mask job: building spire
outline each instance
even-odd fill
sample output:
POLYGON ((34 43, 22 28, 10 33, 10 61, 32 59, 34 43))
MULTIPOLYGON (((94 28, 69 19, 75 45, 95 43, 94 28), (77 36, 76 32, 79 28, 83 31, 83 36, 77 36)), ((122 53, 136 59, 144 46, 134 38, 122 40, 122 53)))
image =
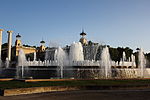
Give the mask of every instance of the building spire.
POLYGON ((82 28, 82 32, 80 34, 81 36, 85 36, 87 34, 83 31, 85 30, 82 28))
POLYGON ((43 38, 42 36, 42 41, 39 42, 42 44, 46 43, 45 42, 43 39, 43 38))
POLYGON ((84 28, 82 28, 82 33, 84 33, 84 28))

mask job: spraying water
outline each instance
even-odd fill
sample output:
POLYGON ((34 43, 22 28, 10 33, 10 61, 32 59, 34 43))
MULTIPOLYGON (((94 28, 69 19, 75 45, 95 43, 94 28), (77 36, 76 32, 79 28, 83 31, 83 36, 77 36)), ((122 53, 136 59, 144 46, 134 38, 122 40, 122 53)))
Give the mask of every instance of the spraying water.
POLYGON ((9 59, 7 57, 5 63, 6 68, 9 68, 9 59))
POLYGON ((36 59, 36 52, 34 52, 34 57, 33 61, 36 61, 37 57, 36 59))
POLYGON ((45 60, 49 60, 49 51, 47 49, 45 52, 45 60))
POLYGON ((67 57, 68 59, 66 52, 60 47, 59 47, 55 50, 54 59, 56 62, 57 60, 58 66, 62 66, 66 64, 66 61, 68 61, 67 57))
POLYGON ((64 65, 66 65, 68 60, 67 58, 68 58, 66 53, 62 48, 58 47, 55 52, 54 56, 54 60, 57 61, 58 66, 60 66, 60 75, 62 79, 63 77, 63 73, 64 65))
POLYGON ((126 60, 126 56, 125 52, 123 52, 122 61, 122 66, 125 66, 125 64, 124 64, 126 60))
POLYGON ((20 49, 19 51, 18 60, 18 66, 20 66, 25 65, 27 61, 26 58, 25 54, 23 50, 24 49, 20 49))
POLYGON ((0 69, 2 66, 2 60, 0 58, 0 69))
POLYGON ((71 44, 69 55, 70 62, 71 61, 84 61, 83 48, 81 43, 79 42, 77 43, 75 43, 71 44))
POLYGON ((132 53, 131 57, 132 63, 132 67, 136 66, 135 61, 135 57, 132 53))
POLYGON ((19 51, 18 60, 18 66, 16 67, 17 69, 16 68, 17 72, 16 75, 17 73, 17 77, 19 77, 19 68, 21 65, 22 69, 22 79, 24 75, 24 66, 27 62, 24 51, 22 50, 24 49, 20 49, 19 51))
POLYGON ((109 52, 109 48, 108 47, 104 47, 106 48, 103 48, 101 56, 101 67, 103 71, 104 76, 105 78, 109 78, 111 75, 111 61, 109 52))
POLYGON ((3 64, 1 58, 0 60, 0 74, 2 72, 2 68, 3 64))
POLYGON ((140 71, 140 76, 143 77, 144 77, 144 70, 146 66, 146 61, 143 50, 141 49, 139 50, 138 61, 138 67, 140 71))
POLYGON ((123 61, 126 61, 126 55, 124 51, 123 54, 123 61))

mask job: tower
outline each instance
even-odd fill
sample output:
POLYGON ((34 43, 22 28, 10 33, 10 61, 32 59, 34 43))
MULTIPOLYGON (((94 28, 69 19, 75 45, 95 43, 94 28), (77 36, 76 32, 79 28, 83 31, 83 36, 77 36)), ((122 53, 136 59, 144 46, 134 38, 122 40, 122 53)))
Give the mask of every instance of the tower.
POLYGON ((44 52, 46 48, 45 45, 45 41, 41 40, 43 41, 40 41, 41 45, 39 49, 39 52, 44 52))
POLYGON ((83 29, 81 33, 80 32, 81 37, 79 41, 80 43, 81 41, 82 45, 87 45, 88 43, 87 39, 85 38, 86 34, 83 29))
POLYGON ((19 32, 17 36, 16 34, 16 38, 15 45, 17 47, 22 46, 21 39, 21 35, 20 37, 19 32))

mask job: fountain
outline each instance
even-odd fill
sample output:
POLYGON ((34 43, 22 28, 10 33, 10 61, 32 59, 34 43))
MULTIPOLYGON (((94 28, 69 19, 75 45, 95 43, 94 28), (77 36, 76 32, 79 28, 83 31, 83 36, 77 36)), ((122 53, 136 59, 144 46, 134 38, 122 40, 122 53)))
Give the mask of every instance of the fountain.
POLYGON ((124 64, 126 60, 126 55, 124 51, 123 53, 122 62, 122 66, 125 66, 125 64, 124 64))
POLYGON ((9 59, 7 57, 5 63, 6 68, 9 68, 9 59))
POLYGON ((34 56, 33 61, 36 61, 37 57, 36 59, 36 52, 34 52, 34 56))
MULTIPOLYGON (((29 59, 27 62, 25 54, 22 48, 19 51, 18 60, 18 64, 16 67, 16 74, 17 78, 22 78, 29 77, 38 78, 39 74, 43 79, 43 77, 54 78, 79 78, 83 79, 87 78, 92 79, 107 78, 105 79, 112 78, 137 78, 138 76, 143 77, 144 77, 145 63, 146 65, 144 54, 142 49, 139 50, 139 57, 138 65, 136 65, 135 60, 135 56, 132 54, 129 60, 126 59, 126 55, 124 51, 122 55, 122 59, 119 63, 111 60, 109 52, 109 48, 107 47, 101 48, 104 47, 98 44, 90 45, 83 45, 79 42, 75 43, 75 42, 69 46, 63 47, 65 48, 57 47, 59 48, 54 47, 47 49, 45 53, 45 60, 41 61, 40 60, 39 58, 37 61, 36 54, 35 52, 34 55, 33 61, 29 59), (135 67, 138 66, 138 68, 135 67), (136 73, 138 72, 139 74, 136 73), (47 73, 49 74, 44 74, 47 73)), ((14 68, 15 67, 8 67, 12 65, 9 61, 7 58, 5 64, 6 68, 5 70, 3 66, 1 71, 10 70, 14 68)))
POLYGON ((55 52, 54 57, 54 61, 57 61, 57 63, 60 68, 60 75, 62 79, 63 77, 63 73, 64 65, 67 65, 68 61, 68 57, 66 53, 62 48, 58 47, 55 52))
POLYGON ((99 49, 101 49, 101 46, 99 44, 98 45, 86 45, 86 46, 83 46, 83 54, 84 54, 84 60, 99 60, 99 57, 98 57, 99 55, 98 54, 100 54, 99 49), (98 58, 98 59, 97 59, 98 58))
POLYGON ((16 68, 17 72, 16 70, 17 74, 16 72, 16 77, 19 78, 20 67, 19 69, 20 66, 21 68, 21 72, 22 70, 21 75, 22 79, 24 76, 24 67, 27 63, 26 57, 24 53, 23 49, 21 49, 19 50, 18 61, 18 66, 16 68))
POLYGON ((69 60, 72 61, 84 61, 83 48, 81 43, 79 42, 77 43, 75 43, 71 44, 69 55, 69 60))
MULTIPOLYGON (((136 73, 138 72, 136 67, 135 60, 135 56, 133 55, 132 54, 129 61, 126 60, 126 56, 124 51, 123 54, 122 59, 119 64, 120 65, 116 64, 119 62, 115 62, 111 60, 108 47, 104 47, 101 51, 95 52, 100 54, 101 55, 99 60, 84 60, 84 49, 81 43, 80 42, 76 43, 75 43, 71 44, 71 46, 67 48, 62 48, 60 47, 56 48, 52 48, 52 50, 47 50, 45 56, 46 56, 44 61, 37 61, 35 52, 34 55, 34 60, 32 61, 26 61, 25 55, 22 49, 20 49, 18 59, 17 73, 19 73, 18 71, 21 67, 22 69, 21 71, 22 75, 21 74, 22 78, 24 75, 24 71, 26 66, 32 66, 28 69, 30 70, 34 70, 34 69, 40 72, 40 71, 47 70, 45 71, 52 70, 50 71, 57 74, 53 75, 56 77, 63 78, 68 78, 73 77, 78 78, 74 75, 77 74, 81 76, 79 78, 107 78, 106 79, 115 77, 120 78, 136 78, 138 74, 136 73), (122 66, 120 69, 116 67, 118 66, 122 66), (115 66, 115 68, 112 68, 112 66, 115 66), (46 69, 43 68, 47 67, 46 68, 46 69), (58 74, 57 75, 57 76, 54 75, 58 74)), ((140 76, 143 77, 144 77, 144 72, 145 64, 144 55, 142 50, 140 50, 139 53, 139 68, 140 76)), ((32 71, 29 72, 32 73, 32 71)))
POLYGON ((2 61, 0 58, 0 68, 3 66, 2 61))
POLYGON ((135 61, 135 56, 132 54, 131 56, 132 66, 136 66, 135 61))
POLYGON ((141 49, 139 50, 138 59, 138 66, 140 73, 140 77, 143 78, 144 77, 144 73, 146 64, 146 61, 143 50, 141 49))
POLYGON ((101 55, 101 65, 100 63, 102 71, 102 72, 105 78, 110 78, 111 76, 111 61, 109 51, 109 49, 106 45, 105 49, 104 47, 101 55))

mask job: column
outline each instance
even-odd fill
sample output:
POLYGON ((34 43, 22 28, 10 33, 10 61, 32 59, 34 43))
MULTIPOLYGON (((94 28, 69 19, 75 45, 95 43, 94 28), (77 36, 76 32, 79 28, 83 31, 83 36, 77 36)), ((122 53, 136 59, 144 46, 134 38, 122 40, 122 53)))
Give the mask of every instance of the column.
POLYGON ((0 29, 0 61, 1 59, 1 54, 2 42, 2 35, 3 29, 0 29))
POLYGON ((12 40, 12 35, 13 31, 7 31, 8 35, 8 60, 11 61, 11 52, 12 40))

